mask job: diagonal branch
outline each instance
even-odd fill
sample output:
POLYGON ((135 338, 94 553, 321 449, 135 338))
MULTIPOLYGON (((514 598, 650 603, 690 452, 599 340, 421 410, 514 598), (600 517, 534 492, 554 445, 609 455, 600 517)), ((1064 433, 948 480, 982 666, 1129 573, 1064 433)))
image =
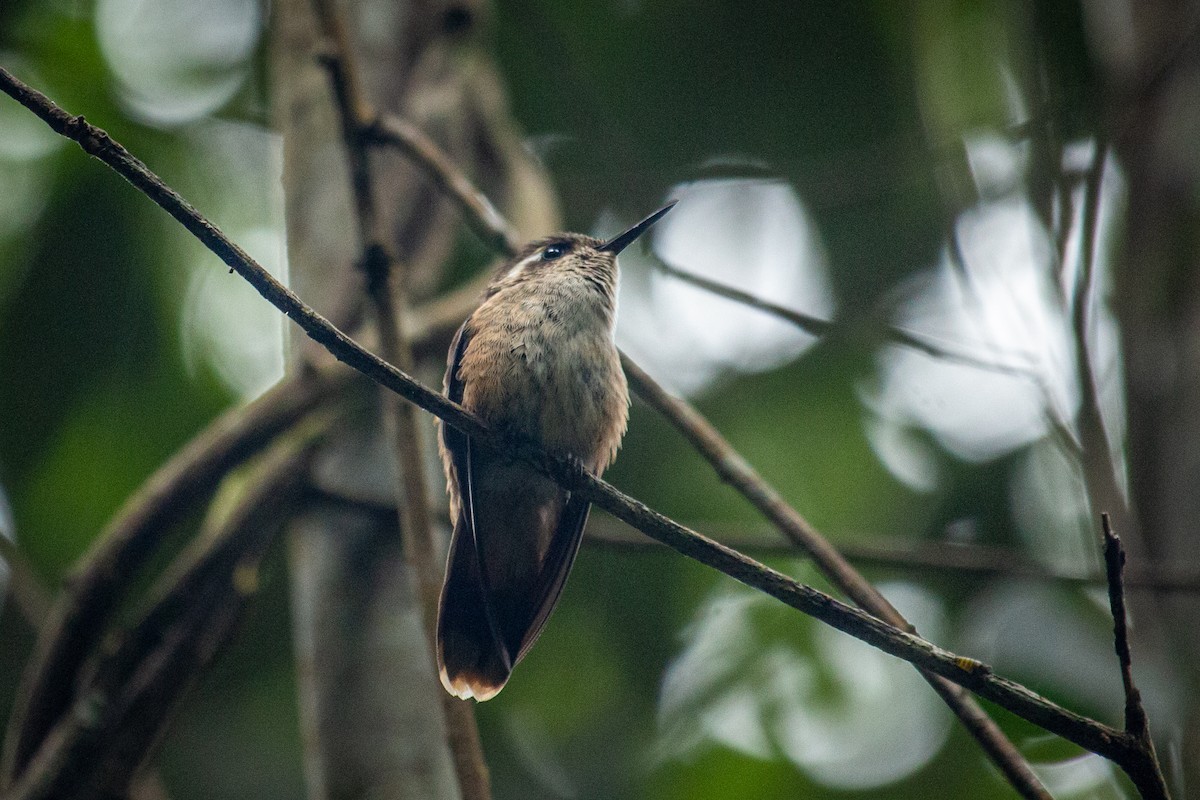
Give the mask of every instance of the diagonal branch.
POLYGON ((23 770, 40 742, 73 701, 72 690, 80 667, 99 642, 121 595, 119 590, 155 550, 172 526, 207 496, 230 470, 247 460, 312 409, 337 385, 314 374, 279 384, 246 408, 233 409, 220 417, 162 467, 124 505, 66 580, 66 589, 56 599, 42 627, 33 657, 27 666, 6 737, 1 785, 9 783, 23 770))
POLYGON ((467 224, 485 244, 500 252, 515 253, 522 243, 495 206, 454 164, 441 148, 414 124, 400 117, 384 114, 363 119, 360 135, 365 143, 394 147, 416 164, 438 189, 458 206, 467 224))
MULTIPOLYGON (((367 113, 343 22, 331 0, 314 0, 314 6, 332 49, 321 58, 329 73, 336 105, 341 120, 350 172, 361 253, 360 267, 367 274, 366 289, 377 316, 376 334, 385 359, 411 372, 413 361, 412 345, 406 331, 407 305, 403 277, 396 268, 396 260, 387 244, 382 219, 374 197, 374 182, 362 134, 367 113)), ((436 609, 436 566, 428 500, 415 417, 409 404, 395 404, 386 408, 396 456, 402 478, 397 488, 398 506, 407 555, 421 582, 427 623, 431 618, 430 599, 436 609)))
POLYGON ((1129 773, 1141 750, 1133 736, 1058 706, 1021 685, 1001 677, 979 661, 954 654, 794 580, 680 525, 587 473, 578 464, 552 456, 529 441, 515 441, 491 431, 475 416, 371 353, 311 309, 104 132, 63 111, 45 97, 0 68, 0 87, 61 133, 122 175, 181 223, 268 300, 341 361, 448 423, 484 446, 509 453, 565 487, 664 544, 786 604, 878 648, 964 686, 1033 723, 1117 763, 1129 773))
MULTIPOLYGON (((32 565, 18 544, 0 531, 0 563, 7 565, 8 571, 9 592, 24 619, 33 630, 37 630, 43 623, 50 610, 53 601, 51 593, 38 576, 32 565)), ((4 595, 0 592, 0 609, 3 605, 4 595)))
POLYGON ((289 507, 300 495, 316 436, 309 435, 306 440, 283 443, 264 458, 246 495, 222 524, 180 556, 153 593, 157 599, 100 662, 94 677, 44 739, 5 800, 53 800, 65 797, 120 797, 126 793, 130 781, 164 728, 183 693, 232 635, 257 587, 259 567, 279 529, 289 507))

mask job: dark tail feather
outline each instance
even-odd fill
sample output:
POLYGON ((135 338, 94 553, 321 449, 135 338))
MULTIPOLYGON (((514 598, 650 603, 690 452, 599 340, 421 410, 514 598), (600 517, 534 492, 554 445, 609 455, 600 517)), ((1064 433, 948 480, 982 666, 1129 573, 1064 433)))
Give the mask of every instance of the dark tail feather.
POLYGON ((437 655, 440 679, 447 691, 463 699, 488 700, 500 691, 508 680, 512 666, 503 644, 498 640, 489 617, 473 539, 460 517, 452 538, 446 578, 440 600, 437 636, 437 655))

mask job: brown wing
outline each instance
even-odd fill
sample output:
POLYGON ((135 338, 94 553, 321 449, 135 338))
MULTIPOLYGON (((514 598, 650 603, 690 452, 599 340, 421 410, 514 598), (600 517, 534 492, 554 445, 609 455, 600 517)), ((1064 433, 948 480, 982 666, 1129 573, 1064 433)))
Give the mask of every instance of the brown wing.
POLYGON ((537 583, 531 588, 529 605, 518 645, 508 649, 517 653, 514 664, 524 656, 538 638, 548 619, 557 604, 578 551, 590 509, 590 503, 577 497, 570 497, 565 505, 537 583))
MULTIPOLYGON (((471 445, 469 437, 443 422, 440 426, 440 440, 452 502, 457 511, 440 601, 437 634, 437 655, 440 679, 448 692, 463 698, 488 699, 502 688, 511 670, 511 659, 502 643, 495 617, 489 606, 480 569, 474 526, 474 502, 471 490, 471 445)), ((460 364, 471 337, 469 318, 456 334, 451 346, 444 383, 445 395, 455 402, 462 403, 463 384, 458 374, 460 364)))
POLYGON ((464 647, 470 670, 491 686, 502 671, 504 678, 535 642, 558 601, 576 555, 590 505, 555 486, 536 473, 487 450, 477 450, 470 454, 467 471, 475 537, 470 538, 471 523, 461 514, 444 596, 442 619, 445 624, 454 619, 460 629, 472 628, 474 636, 464 647), (473 584, 458 577, 459 571, 478 581, 473 584))
MULTIPOLYGON (((536 641, 559 599, 578 550, 590 504, 550 484, 535 473, 494 452, 472 446, 470 438, 443 424, 441 428, 441 443, 458 511, 439 611, 438 654, 441 681, 452 694, 486 701, 504 686, 513 667, 536 641), (550 541, 544 550, 537 543, 550 541), (547 519, 547 505, 554 509, 547 519)), ((463 398, 463 385, 457 372, 471 337, 470 320, 458 332, 452 348, 445 380, 446 396, 459 403, 463 398)))

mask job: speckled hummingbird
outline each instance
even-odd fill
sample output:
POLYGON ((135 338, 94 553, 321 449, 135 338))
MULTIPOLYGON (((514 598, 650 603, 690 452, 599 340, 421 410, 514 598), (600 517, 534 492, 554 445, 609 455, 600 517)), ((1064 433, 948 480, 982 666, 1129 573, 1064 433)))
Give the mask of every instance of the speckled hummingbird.
MULTIPOLYGON (((614 458, 626 428, 629 402, 627 385, 613 339, 618 278, 617 255, 672 208, 673 202, 608 241, 568 232, 531 242, 500 268, 476 311, 462 324, 451 346, 444 388, 447 396, 484 420, 492 429, 531 438, 551 452, 577 460, 593 475, 600 476, 614 458)), ((503 688, 512 670, 537 639, 558 600, 580 544, 590 505, 525 465, 471 442, 466 436, 443 423, 439 439, 454 526, 439 609, 437 655, 440 678, 447 691, 464 699, 488 700, 503 688)))

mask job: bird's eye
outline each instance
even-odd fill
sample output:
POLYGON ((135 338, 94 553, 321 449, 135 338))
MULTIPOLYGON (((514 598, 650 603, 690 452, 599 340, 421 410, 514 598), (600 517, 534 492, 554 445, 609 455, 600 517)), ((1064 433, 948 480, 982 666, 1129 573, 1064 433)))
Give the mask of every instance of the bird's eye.
POLYGON ((549 261, 559 258, 565 254, 568 249, 566 245, 562 244, 552 244, 545 247, 542 253, 542 260, 549 261))

